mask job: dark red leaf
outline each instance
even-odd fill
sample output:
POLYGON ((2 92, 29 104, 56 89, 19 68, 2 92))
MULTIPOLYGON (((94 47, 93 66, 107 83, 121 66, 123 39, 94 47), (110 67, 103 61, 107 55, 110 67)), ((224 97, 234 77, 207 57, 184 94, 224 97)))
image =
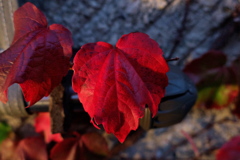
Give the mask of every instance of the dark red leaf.
POLYGON ((80 100, 83 104, 84 108, 89 114, 92 119, 98 124, 102 124, 106 132, 115 134, 115 135, 122 143, 131 130, 136 130, 139 124, 139 118, 143 117, 144 113, 145 105, 149 107, 154 117, 158 109, 158 105, 165 92, 165 88, 168 84, 168 80, 166 74, 168 70, 168 66, 162 55, 163 53, 158 44, 147 35, 143 33, 130 33, 121 37, 117 43, 116 47, 104 42, 91 43, 84 45, 74 58, 74 64, 73 68, 74 72, 73 79, 72 78, 74 91, 78 93, 80 100))
POLYGON ((20 141, 15 151, 14 158, 12 159, 19 160, 48 160, 47 150, 46 149, 46 145, 44 141, 41 137, 34 137, 32 138, 26 138, 20 141))
POLYGON ((31 3, 29 2, 27 3, 14 12, 14 23, 15 33, 13 43, 14 43, 28 33, 38 30, 40 28, 46 28, 48 25, 47 20, 43 13, 36 7, 31 3))
POLYGON ((92 153, 100 155, 107 156, 109 152, 108 145, 105 139, 102 135, 95 132, 91 132, 93 133, 89 133, 82 135, 81 140, 83 144, 84 144, 88 151, 90 151, 92 153))
POLYGON ((240 158, 240 136, 235 136, 237 137, 232 138, 229 142, 225 143, 219 150, 216 155, 216 160, 239 160, 240 158))
POLYGON ((61 142, 63 139, 60 133, 52 134, 51 129, 51 122, 50 113, 48 112, 42 112, 44 113, 39 113, 37 117, 35 119, 35 124, 34 124, 36 132, 41 133, 43 133, 44 137, 46 143, 48 143, 52 141, 59 142, 61 142))
POLYGON ((217 68, 222 67, 226 64, 227 60, 227 58, 225 54, 219 51, 212 50, 204 54, 200 57, 196 59, 195 59, 185 66, 184 71, 194 82, 196 84, 206 75, 209 70, 213 70, 217 68))
POLYGON ((83 135, 82 136, 76 133, 75 134, 76 137, 68 138, 65 139, 61 142, 55 145, 53 149, 51 150, 51 154, 50 156, 52 160, 78 160, 99 159, 106 157, 109 152, 108 148, 107 147, 107 143, 105 139, 100 134, 96 133, 87 133, 83 135))
POLYGON ((237 77, 232 67, 225 66, 226 60, 226 56, 224 53, 216 51, 209 51, 199 58, 194 60, 190 63, 184 68, 184 72, 194 81, 198 89, 198 98, 196 104, 197 107, 212 108, 220 109, 226 107, 230 104, 234 102, 239 92, 239 89, 237 83, 237 77))
POLYGON ((7 102, 7 88, 14 83, 19 83, 22 89, 26 101, 30 102, 29 106, 31 106, 43 97, 48 95, 61 81, 62 77, 65 76, 69 68, 69 60, 71 56, 71 48, 73 43, 71 37, 71 33, 64 27, 58 24, 54 24, 48 27, 46 19, 42 12, 37 9, 34 5, 28 2, 17 10, 14 14, 15 36, 12 45, 7 50, 0 54, 0 100, 3 102, 7 102))
MULTIPOLYGON (((61 142, 56 144, 52 150, 50 156, 52 160, 77 160, 77 157, 81 157, 79 156, 78 156, 80 152, 79 153, 78 142, 78 138, 67 138, 63 141, 61 142)), ((79 160, 81 160, 80 158, 79 160)))

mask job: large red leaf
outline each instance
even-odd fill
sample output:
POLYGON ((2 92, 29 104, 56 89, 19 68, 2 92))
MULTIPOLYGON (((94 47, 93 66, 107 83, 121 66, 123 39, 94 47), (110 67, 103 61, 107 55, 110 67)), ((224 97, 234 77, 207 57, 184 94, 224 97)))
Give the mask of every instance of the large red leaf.
POLYGON ((26 101, 30 102, 29 106, 31 106, 43 97, 48 95, 61 81, 62 77, 65 76, 69 68, 69 61, 72 53, 71 49, 73 44, 70 31, 58 24, 54 24, 48 27, 46 18, 41 11, 37 9, 34 5, 28 2, 17 10, 14 14, 15 35, 11 46, 7 50, 0 54, 0 100, 3 102, 7 102, 7 88, 14 83, 19 83, 22 89, 26 101))
POLYGON ((72 81, 74 91, 77 92, 80 100, 83 104, 84 108, 96 124, 102 124, 106 131, 106 132, 115 134, 115 135, 122 143, 131 130, 136 130, 139 124, 139 118, 143 117, 145 105, 147 105, 151 111, 153 116, 155 115, 158 109, 158 105, 165 92, 165 88, 168 84, 168 80, 166 74, 168 70, 168 66, 162 55, 163 53, 158 44, 147 35, 143 33, 130 33, 121 37, 117 43, 116 47, 104 42, 91 43, 84 45, 76 55, 74 59, 74 65, 73 67, 74 73, 72 81))

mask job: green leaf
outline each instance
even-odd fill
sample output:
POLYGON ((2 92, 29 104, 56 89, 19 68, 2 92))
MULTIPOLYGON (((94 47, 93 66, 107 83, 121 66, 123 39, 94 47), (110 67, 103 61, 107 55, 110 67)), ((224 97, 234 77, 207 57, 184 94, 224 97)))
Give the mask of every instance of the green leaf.
POLYGON ((11 127, 6 123, 5 122, 1 122, 0 125, 0 143, 5 139, 6 139, 11 131, 11 127))

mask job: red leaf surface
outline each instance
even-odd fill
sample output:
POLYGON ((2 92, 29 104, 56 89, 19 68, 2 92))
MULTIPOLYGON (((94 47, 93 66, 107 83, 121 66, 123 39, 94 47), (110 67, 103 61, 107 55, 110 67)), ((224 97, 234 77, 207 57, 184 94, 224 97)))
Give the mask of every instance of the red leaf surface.
POLYGON ((35 124, 34 124, 36 132, 41 133, 43 133, 44 137, 46 143, 48 143, 52 141, 59 142, 61 142, 63 139, 60 133, 52 134, 51 129, 51 120, 49 112, 44 112, 46 113, 39 113, 37 117, 35 119, 35 124))
POLYGON ((168 80, 166 74, 168 70, 168 66, 162 55, 163 53, 158 44, 147 35, 143 33, 129 33, 131 34, 124 35, 118 40, 116 47, 104 42, 90 43, 85 45, 79 50, 74 59, 74 65, 73 67, 74 73, 72 81, 74 91, 78 93, 79 98, 85 109, 96 124, 102 124, 107 133, 113 133, 118 138, 120 142, 123 142, 128 134, 132 130, 136 130, 139 124, 139 118, 143 117, 144 113, 145 105, 147 105, 151 111, 153 116, 155 115, 158 109, 158 105, 165 92, 165 88, 168 84, 168 80))
POLYGON ((67 138, 63 141, 55 145, 51 152, 50 156, 52 160, 79 160, 98 159, 103 158, 107 156, 109 152, 107 143, 103 136, 98 133, 94 132, 90 133, 87 133, 83 135, 82 136, 76 133, 76 137, 67 138), (95 157, 95 158, 92 157, 96 156, 95 157))
POLYGON ((48 160, 47 146, 42 136, 38 137, 30 137, 19 140, 19 136, 17 139, 14 133, 12 132, 10 136, 6 139, 0 143, 0 159, 3 160, 48 160))
POLYGON ((65 76, 69 68, 69 61, 72 53, 71 49, 73 44, 70 31, 58 24, 54 24, 48 27, 46 18, 41 11, 37 9, 34 5, 28 2, 17 10, 14 14, 14 20, 15 32, 14 39, 11 46, 7 50, 0 54, 0 101, 7 103, 7 88, 14 83, 19 83, 22 89, 26 101, 31 103, 28 105, 31 106, 43 97, 48 95, 61 81, 63 76, 65 76))
POLYGON ((214 70, 222 67, 226 64, 227 60, 227 58, 225 54, 219 51, 212 50, 204 54, 200 57, 194 60, 185 66, 184 71, 193 81, 196 84, 198 84, 202 79, 206 77, 206 76, 210 70, 214 70))
POLYGON ((17 147, 16 148, 15 152, 13 156, 14 158, 12 159, 17 160, 48 160, 47 149, 46 149, 47 147, 44 141, 41 137, 34 137, 30 138, 26 138, 20 141, 17 147))
POLYGON ((216 160, 239 160, 240 158, 240 136, 235 136, 237 137, 232 138, 229 142, 225 143, 219 150, 216 155, 216 160))
POLYGON ((190 63, 185 66, 184 72, 194 81, 197 86, 198 90, 198 98, 196 104, 199 107, 220 109, 227 106, 235 101, 236 98, 239 93, 239 89, 238 85, 236 72, 234 71, 233 67, 226 66, 227 58, 225 54, 221 52, 217 51, 209 51, 199 58, 194 60, 190 63))

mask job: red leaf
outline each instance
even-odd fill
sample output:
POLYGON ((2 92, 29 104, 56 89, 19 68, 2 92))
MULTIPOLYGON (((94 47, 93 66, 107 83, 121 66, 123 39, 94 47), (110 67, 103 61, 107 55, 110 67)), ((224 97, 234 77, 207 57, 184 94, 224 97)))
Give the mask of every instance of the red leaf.
POLYGON ((73 68, 74 72, 73 79, 73 88, 75 92, 77 92, 80 100, 83 104, 84 108, 89 114, 92 119, 98 124, 102 124, 107 133, 114 133, 121 143, 126 137, 131 130, 136 130, 139 124, 139 118, 143 117, 145 105, 148 105, 154 117, 158 109, 158 105, 165 92, 165 88, 168 84, 168 80, 166 74, 168 70, 168 66, 162 55, 163 53, 158 44, 147 35, 143 33, 130 33, 121 37, 117 43, 116 47, 104 42, 91 43, 84 45, 74 58, 74 64, 73 68))
POLYGON ((229 142, 225 143, 219 150, 216 155, 216 160, 239 160, 240 156, 240 136, 235 136, 237 137, 232 138, 229 142))
POLYGON ((20 141, 15 151, 14 158, 12 159, 19 160, 47 160, 48 158, 46 147, 46 145, 42 138, 38 137, 34 137, 32 138, 26 138, 20 141))
POLYGON ((36 132, 41 133, 45 134, 44 135, 45 142, 48 143, 52 141, 59 142, 63 140, 63 139, 60 133, 52 134, 51 129, 51 121, 49 112, 44 112, 46 113, 39 113, 37 117, 35 119, 35 124, 34 124, 36 132))
POLYGON ((46 18, 41 11, 37 9, 34 5, 28 2, 17 10, 14 14, 15 36, 12 45, 7 50, 0 54, 0 101, 7 102, 7 88, 14 83, 19 83, 22 89, 26 101, 30 102, 29 106, 31 106, 43 97, 48 95, 61 81, 62 77, 65 76, 69 68, 69 60, 71 56, 71 48, 73 44, 70 31, 58 24, 54 24, 48 27, 46 18))
POLYGON ((219 51, 212 50, 204 54, 200 57, 194 60, 185 66, 184 71, 193 81, 196 85, 202 78, 204 78, 209 70, 213 70, 220 67, 224 66, 227 61, 227 58, 225 54, 219 51))
POLYGON ((222 109, 220 108, 226 107, 230 104, 234 102, 239 92, 239 89, 237 83, 237 77, 232 67, 225 66, 226 60, 226 56, 224 53, 216 51, 209 51, 199 58, 194 60, 185 67, 184 71, 195 83, 198 89, 198 98, 196 104, 196 106, 200 107, 211 108, 222 109))
MULTIPOLYGON (((51 153, 50 156, 52 160, 75 160, 79 159, 76 157, 81 157, 78 155, 79 153, 80 152, 76 150, 79 150, 77 142, 78 142, 76 138, 66 138, 68 139, 63 139, 65 140, 61 142, 56 144, 52 150, 51 149, 51 153)), ((79 160, 81 160, 80 158, 79 160)))
POLYGON ((52 160, 83 160, 94 159, 98 159, 105 158, 102 156, 106 156, 109 152, 106 140, 100 134, 93 132, 95 133, 87 133, 83 135, 82 136, 76 133, 76 137, 72 138, 67 138, 63 141, 55 145, 51 152, 50 156, 52 160), (95 158, 92 157, 96 156, 95 157, 95 158))

